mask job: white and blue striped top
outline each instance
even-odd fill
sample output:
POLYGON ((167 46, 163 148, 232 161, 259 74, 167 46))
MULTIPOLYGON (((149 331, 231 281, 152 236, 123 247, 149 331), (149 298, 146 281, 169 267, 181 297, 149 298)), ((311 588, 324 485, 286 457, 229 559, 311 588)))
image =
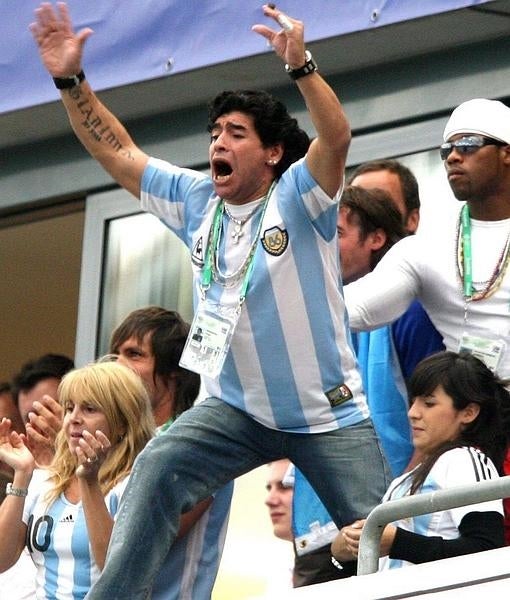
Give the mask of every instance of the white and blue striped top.
MULTIPOLYGON (((312 177, 302 158, 285 172, 276 185, 267 205, 254 258, 254 266, 246 299, 222 373, 217 380, 203 378, 206 392, 242 410, 267 427, 291 432, 312 433, 323 432, 358 423, 369 415, 347 328, 347 317, 339 279, 336 223, 338 198, 330 199, 312 177)), ((211 226, 219 200, 208 175, 151 158, 142 177, 141 206, 158 217, 183 240, 191 252, 195 281, 195 302, 211 226)), ((220 270, 230 273, 241 263, 251 242, 247 233, 235 244, 231 241, 230 228, 232 224, 227 215, 223 215, 223 232, 219 248, 220 270)), ((207 295, 208 299, 233 307, 237 306, 240 286, 226 288, 213 281, 207 295)), ((255 234, 261 214, 260 210, 246 225, 255 234)))
MULTIPOLYGON (((466 446, 452 449, 441 455, 432 467, 418 493, 426 493, 493 479, 498 479, 499 475, 493 462, 481 451, 473 447, 466 446)), ((425 536, 439 536, 446 540, 458 538, 459 534, 458 527, 465 515, 471 512, 495 511, 503 514, 503 507, 501 499, 482 503, 469 505, 400 520, 393 523, 396 527, 425 536)), ((413 470, 395 479, 390 485, 383 498, 383 502, 404 497, 409 494, 413 470)), ((379 570, 397 568, 412 564, 406 561, 385 557, 380 560, 379 570)))
MULTIPOLYGON (((36 579, 36 596, 38 600, 58 599, 63 600, 82 600, 92 585, 99 578, 99 570, 93 558, 81 501, 75 504, 68 501, 63 494, 48 507, 45 495, 52 484, 47 480, 47 472, 42 470, 34 473, 24 507, 23 520, 28 525, 27 538, 27 546, 37 570, 36 579)), ((123 492, 126 486, 128 477, 111 490, 105 497, 105 502, 111 515, 115 516, 123 492)))
POLYGON ((232 481, 221 488, 215 493, 212 504, 186 535, 176 540, 171 547, 167 556, 155 579, 152 591, 151 600, 203 600, 211 597, 218 571, 226 535, 234 482, 232 481))

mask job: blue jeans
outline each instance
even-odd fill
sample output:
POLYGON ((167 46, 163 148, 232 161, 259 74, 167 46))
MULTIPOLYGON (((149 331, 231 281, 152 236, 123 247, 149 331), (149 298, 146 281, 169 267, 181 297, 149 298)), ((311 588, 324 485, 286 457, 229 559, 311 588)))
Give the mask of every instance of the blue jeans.
POLYGON ((215 398, 210 398, 181 415, 166 433, 153 439, 136 460, 129 483, 123 497, 109 547, 105 568, 86 598, 90 600, 133 600, 149 598, 152 582, 176 535, 181 513, 188 511, 229 481, 263 464, 286 457, 299 467, 313 486, 339 527, 365 515, 379 502, 389 483, 389 472, 370 419, 354 426, 318 434, 295 434, 267 428, 240 411, 215 398))

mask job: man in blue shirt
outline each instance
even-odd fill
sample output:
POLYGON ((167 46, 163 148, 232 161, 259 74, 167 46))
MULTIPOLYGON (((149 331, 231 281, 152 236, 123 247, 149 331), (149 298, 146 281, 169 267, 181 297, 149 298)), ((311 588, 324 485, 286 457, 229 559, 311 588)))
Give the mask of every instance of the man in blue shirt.
POLYGON ((316 63, 304 44, 304 24, 267 3, 262 13, 277 25, 276 29, 258 23, 251 29, 270 43, 302 97, 317 135, 311 141, 282 103, 264 91, 245 90, 221 92, 210 103, 208 118, 210 175, 146 155, 94 93, 82 70, 83 47, 92 30, 86 29, 74 34, 66 5, 42 3, 31 28, 43 62, 55 82, 72 125, 81 142, 121 186, 140 199, 142 208, 159 217, 190 249, 194 279, 195 318, 179 364, 200 373, 208 398, 179 416, 167 435, 156 436, 138 457, 114 527, 105 568, 89 594, 89 599, 145 599, 150 592, 153 578, 177 535, 179 517, 233 479, 256 467, 287 456, 307 474, 339 526, 365 515, 380 501, 390 477, 372 424, 352 348, 338 272, 336 218, 351 130, 339 99, 317 70, 316 63))

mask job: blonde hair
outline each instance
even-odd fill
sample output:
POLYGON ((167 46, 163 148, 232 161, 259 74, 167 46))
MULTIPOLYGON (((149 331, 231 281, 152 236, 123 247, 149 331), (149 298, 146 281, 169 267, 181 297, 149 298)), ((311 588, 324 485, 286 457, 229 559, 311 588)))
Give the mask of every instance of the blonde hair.
MULTIPOLYGON (((59 402, 65 409, 68 403, 84 402, 99 409, 105 416, 109 426, 111 447, 99 471, 98 478, 103 495, 107 494, 114 486, 129 474, 135 459, 155 432, 155 427, 149 397, 141 378, 130 369, 116 362, 99 362, 72 371, 65 375, 58 388, 59 402)), ((54 458, 49 468, 54 485, 46 497, 49 505, 55 501, 67 488, 75 475, 77 464, 76 456, 70 451, 64 430, 62 428, 57 436, 55 445, 56 449, 54 458)))

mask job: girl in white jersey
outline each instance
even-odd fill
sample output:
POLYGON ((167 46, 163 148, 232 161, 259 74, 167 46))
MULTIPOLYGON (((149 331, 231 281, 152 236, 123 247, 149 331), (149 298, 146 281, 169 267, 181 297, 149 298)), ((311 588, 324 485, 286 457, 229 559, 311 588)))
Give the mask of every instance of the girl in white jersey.
MULTIPOLYGON (((419 494, 499 477, 507 444, 508 414, 510 407, 510 394, 496 377, 480 360, 467 353, 440 352, 425 359, 419 363, 409 382, 411 405, 409 413, 414 446, 421 461, 415 468, 395 479, 386 492, 382 502, 414 494, 419 494)), ((386 526, 381 539, 380 554, 383 558, 379 568, 395 568, 411 563, 419 563, 496 548, 504 545, 504 522, 502 501, 497 500, 400 520, 386 526)), ((342 529, 332 544, 332 554, 336 560, 347 561, 357 556, 364 521, 360 520, 342 529)))
POLYGON ((114 362, 101 362, 67 373, 59 387, 59 399, 65 411, 63 427, 57 437, 55 457, 49 468, 35 471, 35 462, 22 436, 11 430, 11 422, 4 418, 0 424, 0 457, 14 469, 14 479, 0 508, 0 538, 5 541, 0 546, 0 571, 4 571, 15 563, 26 545, 37 568, 37 599, 77 600, 84 598, 103 566, 117 508, 135 458, 154 433, 154 424, 147 392, 139 377, 128 368, 114 362))

